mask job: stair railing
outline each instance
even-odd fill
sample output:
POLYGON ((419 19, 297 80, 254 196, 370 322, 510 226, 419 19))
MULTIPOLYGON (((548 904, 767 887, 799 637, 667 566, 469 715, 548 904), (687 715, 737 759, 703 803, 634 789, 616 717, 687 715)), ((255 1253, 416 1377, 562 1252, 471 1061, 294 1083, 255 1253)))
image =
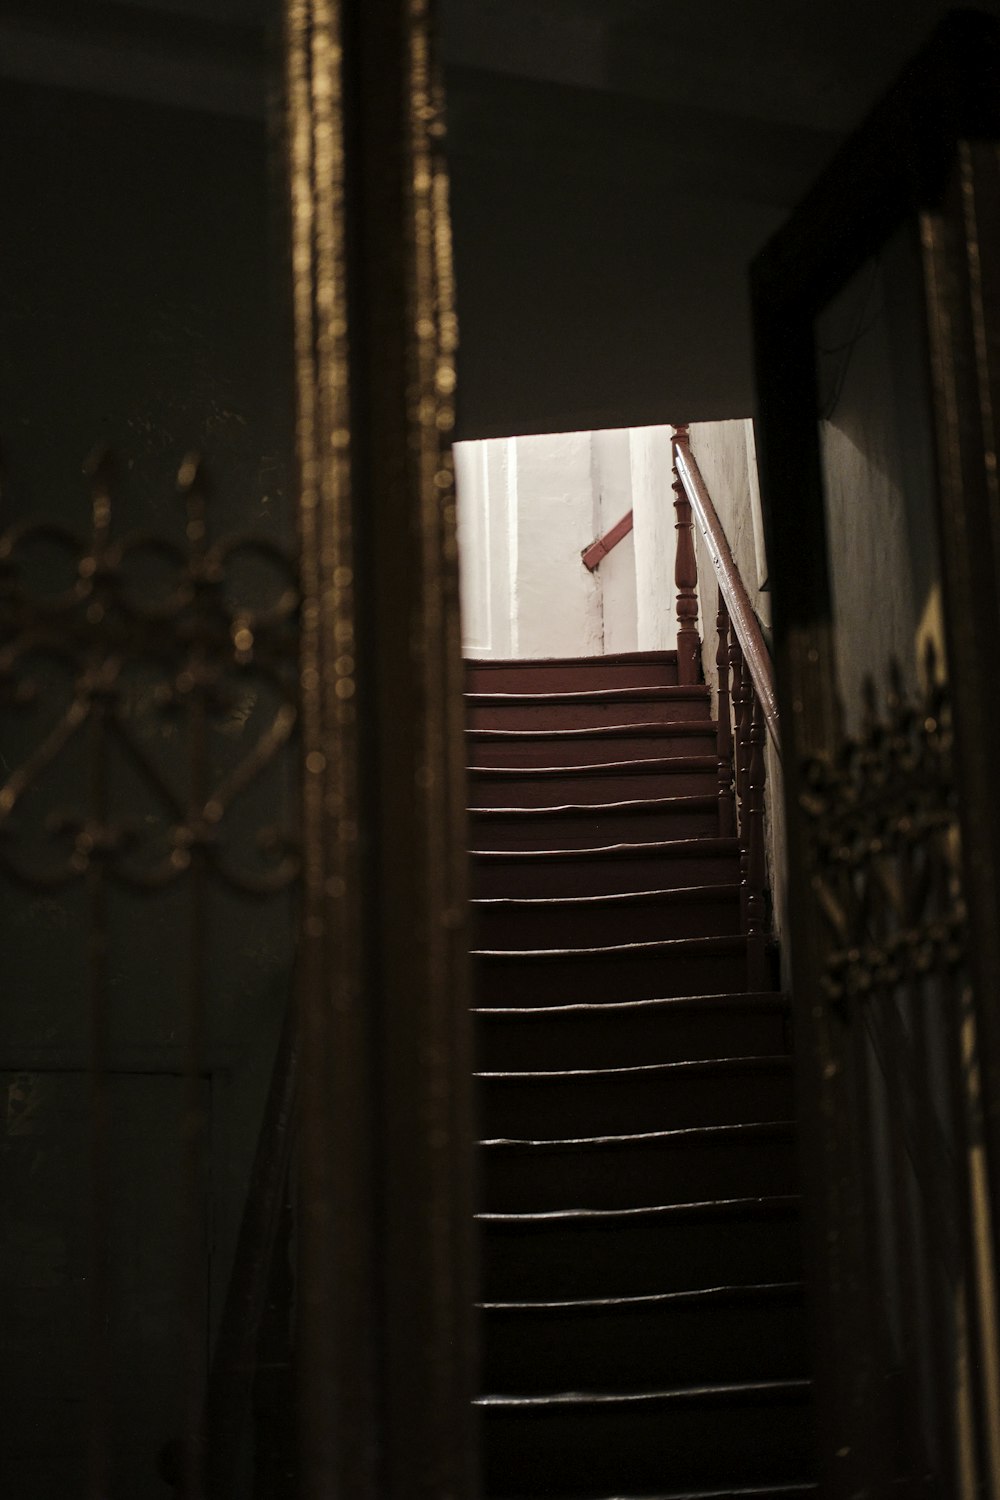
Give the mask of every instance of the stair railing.
POLYGON ((676 564, 679 681, 692 683, 697 674, 697 656, 692 664, 692 633, 697 644, 697 565, 692 522, 692 513, 706 542, 718 583, 716 668, 718 673, 717 739, 719 828, 722 837, 737 837, 740 850, 740 924, 747 939, 748 981, 753 989, 767 987, 767 929, 765 831, 764 823, 766 770, 765 733, 769 734, 780 761, 779 722, 771 658, 717 513, 691 449, 687 425, 674 427, 672 445, 678 542, 676 564))

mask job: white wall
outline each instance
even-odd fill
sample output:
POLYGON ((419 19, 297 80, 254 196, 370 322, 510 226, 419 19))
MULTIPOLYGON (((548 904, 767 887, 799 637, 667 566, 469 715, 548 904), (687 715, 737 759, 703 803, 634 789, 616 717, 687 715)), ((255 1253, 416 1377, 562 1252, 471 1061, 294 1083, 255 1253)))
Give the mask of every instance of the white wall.
POLYGON ((591 433, 573 433, 516 438, 518 563, 515 577, 514 618, 515 655, 526 657, 597 655, 604 650, 599 580, 581 564, 581 553, 594 539, 595 510, 593 488, 591 433))
POLYGON ((530 436, 456 444, 455 452, 458 495, 464 650, 469 657, 523 657, 583 656, 643 650, 670 650, 675 646, 674 521, 669 426, 530 436), (591 572, 583 565, 581 553, 632 510, 635 528, 591 572))
MULTIPOLYGON (((614 653, 637 650, 637 617, 635 532, 626 536, 602 561, 594 574, 599 587, 603 630, 603 653, 614 653)), ((613 429, 592 433, 591 438, 593 489, 595 501, 594 538, 603 536, 633 508, 629 429, 613 429)))

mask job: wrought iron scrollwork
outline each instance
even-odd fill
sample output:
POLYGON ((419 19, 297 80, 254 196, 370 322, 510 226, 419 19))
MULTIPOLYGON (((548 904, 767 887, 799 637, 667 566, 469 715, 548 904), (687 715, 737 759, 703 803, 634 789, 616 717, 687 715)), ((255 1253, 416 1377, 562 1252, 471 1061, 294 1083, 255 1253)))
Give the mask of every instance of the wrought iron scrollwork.
POLYGON ((196 857, 207 875, 243 895, 262 896, 287 888, 298 876, 299 855, 290 812, 264 804, 276 799, 261 783, 295 733, 298 717, 297 631, 300 596, 296 559, 268 538, 248 533, 212 536, 205 469, 195 456, 184 460, 178 479, 184 522, 179 539, 145 532, 117 537, 113 525, 114 465, 105 451, 88 464, 92 519, 85 535, 46 521, 15 524, 0 533, 0 702, 5 728, 0 758, 0 870, 33 891, 58 890, 100 869, 106 878, 131 889, 156 891, 184 877, 196 857))
POLYGON ((844 737, 833 753, 811 757, 804 765, 801 805, 805 815, 813 886, 833 944, 827 954, 823 982, 829 1000, 842 1005, 930 973, 955 970, 963 963, 966 938, 966 912, 959 871, 959 835, 952 761, 952 720, 946 685, 939 680, 932 646, 924 661, 924 689, 908 698, 898 665, 892 664, 884 709, 880 712, 873 680, 865 680, 863 725, 857 737, 844 737))

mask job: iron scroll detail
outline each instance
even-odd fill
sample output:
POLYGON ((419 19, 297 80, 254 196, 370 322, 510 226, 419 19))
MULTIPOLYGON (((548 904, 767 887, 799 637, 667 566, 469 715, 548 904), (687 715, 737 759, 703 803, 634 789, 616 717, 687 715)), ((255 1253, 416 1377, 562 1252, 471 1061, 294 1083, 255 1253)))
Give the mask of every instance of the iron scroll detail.
POLYGON ((103 451, 88 464, 91 524, 82 535, 55 523, 28 521, 0 531, 0 706, 6 726, 0 772, 0 871, 31 891, 55 891, 84 878, 98 865, 104 877, 131 890, 155 892, 183 878, 197 855, 204 872, 240 895, 263 897, 284 889, 297 880, 300 860, 291 808, 261 807, 260 783, 294 736, 299 718, 297 636, 300 594, 296 558, 267 537, 249 533, 211 535, 206 470, 196 455, 184 460, 178 478, 183 524, 179 538, 145 532, 117 536, 113 524, 114 463, 103 451), (240 804, 238 837, 228 814, 240 804))
POLYGON ((807 833, 811 881, 830 941, 821 982, 828 1000, 840 1008, 928 973, 959 970, 965 958, 967 917, 960 872, 960 842, 954 773, 952 715, 946 684, 939 680, 932 647, 924 661, 924 688, 908 697, 898 665, 891 664, 884 708, 880 711, 874 681, 865 680, 863 722, 857 736, 844 736, 832 753, 812 756, 804 762, 800 803, 807 833))

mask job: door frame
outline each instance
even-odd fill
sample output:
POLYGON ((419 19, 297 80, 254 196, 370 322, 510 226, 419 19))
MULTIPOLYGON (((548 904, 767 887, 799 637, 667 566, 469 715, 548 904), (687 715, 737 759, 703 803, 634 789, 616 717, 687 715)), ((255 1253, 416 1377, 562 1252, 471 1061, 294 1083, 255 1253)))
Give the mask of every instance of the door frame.
MULTIPOLYGON (((928 362, 935 418, 939 535, 969 936, 966 953, 975 1007, 981 1073, 983 1189, 994 1224, 1000 1223, 1000 1019, 993 1000, 1000 991, 1000 802, 990 781, 995 759, 981 752, 1000 735, 1000 698, 990 691, 1000 627, 1000 554, 997 550, 997 354, 990 340, 1000 327, 1000 180, 996 144, 1000 139, 1000 28, 988 17, 960 11, 943 22, 891 92, 844 147, 790 220, 751 267, 758 408, 756 430, 773 597, 776 674, 782 710, 790 895, 791 971, 795 994, 809 1258, 815 1314, 822 1473, 829 1495, 880 1493, 893 1483, 893 1455, 887 1451, 884 1393, 867 1326, 864 1194, 852 1153, 849 1026, 821 991, 825 930, 814 890, 803 817, 807 763, 834 752, 842 740, 834 689, 831 587, 827 564, 820 454, 814 318, 899 227, 909 222, 922 240, 928 362)), ((978 1244, 995 1281, 995 1249, 978 1244)), ((996 1348, 995 1310, 989 1326, 979 1333, 996 1348)), ((994 1465, 988 1493, 1000 1482, 994 1465)))

